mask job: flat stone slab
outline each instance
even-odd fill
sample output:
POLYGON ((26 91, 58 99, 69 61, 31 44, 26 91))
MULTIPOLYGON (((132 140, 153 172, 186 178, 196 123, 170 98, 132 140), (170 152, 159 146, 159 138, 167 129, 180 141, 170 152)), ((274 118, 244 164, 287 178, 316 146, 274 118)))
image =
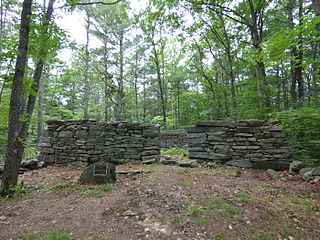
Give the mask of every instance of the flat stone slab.
POLYGON ((247 160, 232 160, 230 161, 229 161, 225 164, 232 166, 243 168, 251 168, 253 166, 251 162, 247 160))
POLYGON ((158 161, 155 159, 155 158, 153 159, 149 159, 142 161, 142 164, 147 164, 145 165, 154 164, 158 161))
POLYGON ((178 165, 181 167, 196 167, 198 164, 199 163, 195 160, 181 160, 183 161, 178 161, 178 165))
POLYGON ((235 122, 231 121, 219 120, 209 120, 207 121, 197 121, 196 124, 197 126, 201 126, 218 127, 233 127, 235 126, 235 122))
POLYGON ((274 161, 271 160, 267 161, 261 161, 253 162, 253 169, 258 169, 263 170, 272 169, 277 171, 281 171, 288 170, 289 168, 290 162, 278 161, 274 161))
POLYGON ((164 159, 160 161, 161 164, 170 165, 168 164, 174 165, 178 163, 174 160, 168 159, 164 159))

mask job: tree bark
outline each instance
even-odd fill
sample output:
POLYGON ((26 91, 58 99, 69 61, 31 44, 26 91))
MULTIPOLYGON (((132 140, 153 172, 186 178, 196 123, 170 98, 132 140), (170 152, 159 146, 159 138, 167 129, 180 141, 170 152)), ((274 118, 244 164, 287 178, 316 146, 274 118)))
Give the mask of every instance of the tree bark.
MULTIPOLYGON (((298 44, 291 47, 291 84, 290 91, 292 104, 293 108, 297 108, 303 104, 304 92, 303 65, 302 67, 303 57, 302 43, 301 36, 298 36, 299 40, 298 39, 298 44)), ((290 0, 287 7, 288 13, 288 19, 290 28, 294 28, 295 27, 293 14, 295 7, 295 2, 294 0, 290 0)), ((302 2, 303 1, 299 0, 299 19, 301 19, 302 15, 302 2)))
POLYGON ((123 30, 120 34, 119 39, 119 71, 118 86, 118 90, 116 106, 116 112, 115 117, 116 121, 122 121, 123 109, 124 88, 123 83, 124 79, 124 48, 123 44, 124 38, 124 33, 123 30))
POLYGON ((138 50, 136 46, 135 59, 135 63, 134 80, 134 84, 135 100, 135 118, 137 122, 139 121, 139 117, 138 104, 138 50))
POLYGON ((88 119, 89 117, 88 109, 89 101, 89 59, 90 56, 89 51, 89 42, 90 40, 89 35, 90 21, 90 17, 87 12, 86 27, 86 37, 85 56, 85 63, 84 82, 84 93, 83 104, 84 102, 83 108, 84 112, 83 117, 84 119, 88 119))
POLYGON ((103 55, 104 63, 104 105, 105 103, 104 110, 105 122, 107 122, 110 120, 109 113, 109 98, 110 92, 109 88, 108 83, 111 78, 111 76, 108 72, 108 58, 107 41, 108 40, 104 39, 104 57, 103 55))
POLYGON ((320 15, 320 1, 318 0, 312 0, 313 4, 315 10, 317 15, 320 15))
POLYGON ((7 150, 6 148, 5 163, 1 186, 2 193, 4 193, 12 186, 17 184, 18 176, 19 169, 22 158, 23 150, 23 135, 21 130, 22 123, 20 119, 22 115, 22 91, 23 81, 27 59, 28 46, 30 26, 30 19, 32 3, 32 0, 24 0, 23 4, 23 8, 21 13, 21 17, 19 37, 18 54, 16 62, 15 71, 13 81, 10 103, 9 118, 8 135, 7 150))
POLYGON ((43 85, 40 81, 39 88, 38 93, 39 93, 38 102, 38 106, 37 121, 38 119, 37 128, 37 144, 41 143, 40 142, 40 139, 43 134, 43 85))
MULTIPOLYGON (((319 106, 319 97, 320 99, 319 92, 320 89, 319 84, 319 75, 320 71, 319 66, 320 59, 319 52, 320 46, 319 41, 315 41, 317 42, 312 43, 311 50, 311 54, 314 62, 312 65, 312 88, 311 95, 312 93, 313 102, 315 106, 319 106)), ((320 1, 318 0, 312 0, 316 16, 319 17, 320 15, 320 1)), ((320 24, 316 24, 316 29, 319 33, 320 31, 320 24)))
POLYGON ((161 65, 159 57, 159 55, 156 48, 156 44, 154 41, 154 39, 152 39, 152 46, 154 58, 155 64, 156 65, 157 81, 158 82, 160 98, 162 110, 162 115, 163 119, 164 129, 166 129, 167 125, 166 107, 165 100, 165 96, 164 89, 161 72, 161 65))
MULTIPOLYGON (((30 25, 30 19, 29 17, 31 13, 32 0, 25 0, 23 6, 21 17, 21 25, 20 30, 18 54, 16 67, 12 90, 11 97, 9 115, 8 143, 6 152, 3 179, 1 188, 4 193, 10 186, 17 184, 19 170, 22 158, 24 147, 24 143, 26 139, 36 99, 36 94, 38 91, 45 61, 47 54, 47 49, 43 44, 40 48, 38 58, 39 59, 35 66, 35 69, 33 77, 32 93, 28 97, 26 108, 23 107, 23 94, 22 89, 24 72, 27 61, 28 44, 30 25), (19 118, 24 117, 23 121, 19 118)), ((48 6, 46 14, 42 26, 42 32, 43 36, 47 36, 49 26, 53 12, 53 7, 55 0, 50 0, 48 6)))

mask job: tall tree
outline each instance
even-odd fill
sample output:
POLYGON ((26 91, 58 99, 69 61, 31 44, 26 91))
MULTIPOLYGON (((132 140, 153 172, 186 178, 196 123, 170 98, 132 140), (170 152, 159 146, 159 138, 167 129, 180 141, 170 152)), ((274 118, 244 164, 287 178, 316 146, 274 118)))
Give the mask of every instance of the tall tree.
POLYGON ((13 81, 10 105, 9 120, 8 140, 6 153, 4 170, 3 177, 1 185, 1 189, 4 193, 11 185, 17 185, 18 173, 22 157, 23 151, 23 132, 21 128, 22 124, 21 120, 23 103, 22 94, 23 79, 25 74, 25 69, 27 61, 28 42, 29 38, 30 24, 30 19, 32 4, 32 0, 24 0, 21 15, 18 53, 13 81))
POLYGON ((84 79, 84 90, 83 99, 84 113, 83 115, 84 119, 88 119, 89 117, 89 111, 88 107, 89 103, 89 95, 90 97, 89 90, 89 76, 90 56, 89 49, 90 37, 89 32, 91 23, 90 16, 88 12, 86 12, 86 26, 85 24, 86 32, 86 38, 85 53, 85 57, 84 62, 85 60, 84 79))
MULTIPOLYGON (((11 185, 16 185, 17 183, 19 170, 24 148, 24 143, 27 137, 28 129, 35 104, 36 98, 36 94, 39 88, 42 72, 48 52, 47 44, 41 44, 39 49, 38 56, 33 76, 32 90, 27 99, 26 105, 24 106, 22 86, 23 88, 23 80, 27 59, 31 12, 32 0, 24 0, 21 16, 21 25, 20 30, 18 55, 17 60, 11 96, 9 118, 8 141, 5 158, 5 164, 3 178, 1 188, 4 191, 8 189, 11 185)), ((47 37, 49 29, 49 25, 53 14, 53 7, 55 0, 49 0, 47 10, 42 25, 42 33, 44 37, 47 37)))

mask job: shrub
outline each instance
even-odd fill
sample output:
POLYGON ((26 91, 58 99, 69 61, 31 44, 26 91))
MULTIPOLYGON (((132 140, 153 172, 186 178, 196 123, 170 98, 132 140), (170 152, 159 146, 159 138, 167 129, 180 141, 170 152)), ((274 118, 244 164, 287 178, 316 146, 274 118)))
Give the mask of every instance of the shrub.
POLYGON ((181 148, 177 147, 173 147, 165 150, 161 150, 161 155, 178 155, 182 157, 188 157, 188 150, 181 148))
POLYGON ((288 139, 288 143, 295 159, 299 160, 303 160, 311 165, 320 164, 320 108, 305 107, 300 109, 282 112, 276 114, 277 118, 279 119, 288 139))

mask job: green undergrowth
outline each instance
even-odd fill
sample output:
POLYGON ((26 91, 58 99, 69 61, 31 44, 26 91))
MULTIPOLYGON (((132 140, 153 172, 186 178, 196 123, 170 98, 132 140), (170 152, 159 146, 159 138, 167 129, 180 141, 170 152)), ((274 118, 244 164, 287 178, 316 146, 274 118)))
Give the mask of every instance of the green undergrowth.
POLYGON ((106 192, 110 192, 113 189, 114 185, 112 184, 92 185, 86 184, 88 185, 80 184, 79 184, 75 182, 70 182, 66 183, 63 183, 57 184, 49 188, 49 190, 61 195, 67 195, 73 192, 77 191, 80 197, 93 197, 98 198, 103 197, 106 192))
POLYGON ((244 188, 238 188, 235 192, 235 196, 240 200, 243 202, 246 202, 247 203, 252 201, 253 198, 249 193, 248 194, 244 188))
POLYGON ((306 162, 311 166, 320 165, 320 108, 304 107, 299 109, 295 110, 286 111, 275 114, 275 117, 281 121, 281 125, 284 129, 290 147, 295 159, 302 160, 306 162))
MULTIPOLYGON (((208 225, 210 222, 210 218, 215 215, 230 217, 240 213, 237 207, 232 205, 233 204, 227 203, 223 198, 205 196, 198 200, 184 199, 182 204, 186 207, 188 216, 190 221, 199 226, 204 225, 208 225)), ((181 222, 184 220, 179 216, 174 219, 174 222, 181 222)))
POLYGON ((187 158, 188 156, 188 150, 183 148, 175 147, 173 147, 165 150, 161 150, 161 155, 176 155, 187 158))
POLYGON ((58 231, 52 231, 48 233, 45 236, 41 237, 38 235, 34 233, 24 233, 19 236, 19 239, 24 240, 73 240, 77 239, 70 235, 70 234, 58 231))
POLYGON ((0 197, 0 202, 10 198, 20 198, 27 194, 31 193, 35 188, 32 186, 30 185, 18 184, 14 186, 9 188, 9 189, 4 192, 0 193, 4 196, 0 197))
POLYGON ((110 192, 113 188, 114 185, 112 184, 105 184, 101 185, 86 185, 86 186, 82 188, 82 190, 79 194, 80 196, 87 197, 92 197, 99 198, 103 196, 106 192, 110 192))

